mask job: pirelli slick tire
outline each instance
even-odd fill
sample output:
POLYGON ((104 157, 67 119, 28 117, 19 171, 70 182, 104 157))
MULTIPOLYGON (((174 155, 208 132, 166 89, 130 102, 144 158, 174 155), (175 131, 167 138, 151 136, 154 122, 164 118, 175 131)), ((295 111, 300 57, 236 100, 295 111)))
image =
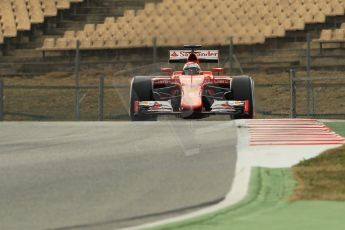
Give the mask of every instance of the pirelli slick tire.
POLYGON ((147 77, 146 76, 142 77, 134 77, 132 80, 130 91, 130 106, 129 111, 130 119, 133 121, 157 121, 157 116, 153 115, 149 115, 137 113, 135 108, 135 104, 139 101, 153 101, 154 99, 153 100, 152 86, 151 77, 147 77))
POLYGON ((254 117, 254 83, 252 79, 250 77, 246 76, 237 76, 232 79, 231 86, 231 92, 232 98, 233 100, 244 101, 248 100, 249 104, 249 112, 246 114, 237 114, 232 116, 233 119, 253 119, 254 117))

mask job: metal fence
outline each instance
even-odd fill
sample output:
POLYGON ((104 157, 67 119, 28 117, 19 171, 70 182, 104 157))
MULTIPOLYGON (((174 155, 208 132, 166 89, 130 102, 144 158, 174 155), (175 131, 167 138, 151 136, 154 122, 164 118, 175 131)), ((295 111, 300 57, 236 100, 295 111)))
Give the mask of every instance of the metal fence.
POLYGON ((291 99, 290 108, 291 106, 290 116, 294 118, 298 116, 333 118, 345 118, 345 77, 331 76, 322 76, 300 77, 297 76, 295 70, 290 70, 290 85, 291 99), (303 104, 305 104, 304 110, 303 108, 303 104), (305 101, 303 99, 305 95, 305 101))
POLYGON ((4 80, 0 80, 0 120, 40 120, 49 121, 53 120, 64 121, 74 120, 78 121, 83 120, 125 120, 129 119, 128 114, 129 93, 131 78, 137 75, 156 75, 161 63, 157 63, 157 48, 155 45, 152 54, 152 64, 143 66, 118 69, 114 68, 112 62, 83 63, 81 60, 80 43, 77 41, 74 58, 69 54, 69 60, 64 67, 60 67, 49 70, 44 70, 44 73, 36 73, 34 76, 46 75, 60 73, 64 75, 68 75, 68 80, 62 79, 54 81, 46 79, 32 83, 13 83, 12 76, 4 80), (93 79, 90 84, 90 79, 93 79))
MULTIPOLYGON (((45 121, 56 120, 62 121, 77 120, 84 120, 88 121, 97 120, 128 120, 129 93, 130 81, 131 77, 138 75, 150 75, 152 69, 159 67, 151 65, 135 69, 125 70, 112 73, 112 79, 105 80, 105 76, 99 76, 96 83, 92 84, 64 85, 46 85, 14 84, 6 84, 6 81, 0 81, 0 120, 41 120, 45 121)), ((310 84, 310 78, 301 76, 292 69, 286 74, 285 80, 278 83, 270 83, 266 84, 258 83, 255 88, 257 110, 256 113, 258 118, 268 117, 292 117, 345 118, 345 77, 341 77, 337 76, 331 77, 324 76, 320 77, 313 76, 310 84), (308 91, 311 91, 310 98, 308 96, 308 91)))
POLYGON ((114 119, 118 116, 122 115, 124 117, 126 113, 124 108, 121 114, 114 113, 114 107, 116 103, 112 102, 112 95, 116 94, 116 90, 127 89, 128 85, 105 85, 103 76, 100 76, 98 85, 78 85, 78 87, 70 85, 31 85, 7 84, 0 80, 0 120, 15 120, 97 120, 101 121, 110 119, 114 119))
POLYGON ((50 79, 45 79, 39 82, 31 83, 31 81, 23 83, 12 83, 11 78, 0 81, 0 120, 30 120, 53 121, 69 121, 74 120, 79 121, 128 120, 130 82, 133 76, 144 75, 158 75, 160 68, 165 63, 159 63, 133 68, 119 70, 113 69, 107 65, 100 65, 94 66, 84 69, 80 69, 80 65, 78 59, 76 58, 74 74, 68 75, 67 80, 63 78, 59 79, 54 76, 50 79))
MULTIPOLYGON (((126 65, 114 67, 112 60, 89 63, 83 62, 79 49, 69 55, 69 61, 66 66, 59 69, 53 69, 47 68, 52 74, 57 71, 67 74, 68 82, 63 76, 52 77, 53 81, 41 82, 24 82, 14 83, 10 78, 0 81, 0 119, 12 120, 128 120, 129 93, 130 81, 133 76, 152 75, 158 75, 161 67, 166 67, 167 63, 159 62, 157 40, 153 38, 153 47, 148 49, 149 65, 126 65)), ((301 58, 306 63, 304 72, 300 67, 297 73, 293 68, 284 73, 284 77, 277 81, 273 79, 264 83, 259 81, 256 82, 256 113, 258 118, 275 117, 309 117, 332 118, 345 118, 345 76, 314 75, 313 70, 313 58, 311 46, 311 38, 309 33, 306 38, 306 48, 301 58)), ((241 54, 232 44, 233 39, 229 38, 229 46, 223 50, 220 66, 225 67, 228 73, 234 75, 247 73, 247 67, 243 66, 241 54)), ((174 69, 180 69, 182 64, 177 64, 174 69)), ((203 69, 208 69, 212 66, 204 65, 203 69)), ((253 59, 261 56, 254 55, 253 59)), ((271 52, 265 49, 266 54, 271 52)), ((35 76, 40 76, 39 72, 35 76)))
POLYGON ((298 72, 291 68, 286 75, 286 82, 267 84, 256 84, 256 93, 261 97, 259 101, 257 101, 258 114, 270 117, 290 117, 292 118, 303 117, 326 118, 345 119, 345 76, 315 76, 311 75, 310 77, 298 76, 298 72), (269 103, 262 104, 264 99, 262 97, 268 97, 269 103), (269 90, 270 94, 264 92, 269 90))

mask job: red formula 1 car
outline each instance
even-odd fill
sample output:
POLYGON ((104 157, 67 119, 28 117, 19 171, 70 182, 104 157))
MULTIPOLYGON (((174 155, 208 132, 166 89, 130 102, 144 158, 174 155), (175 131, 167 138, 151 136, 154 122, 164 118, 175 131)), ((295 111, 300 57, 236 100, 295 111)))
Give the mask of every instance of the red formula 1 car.
POLYGON ((251 119, 254 115, 254 82, 249 76, 221 76, 225 69, 220 68, 214 68, 210 71, 201 71, 199 63, 215 62, 219 62, 219 51, 215 50, 200 50, 201 46, 185 46, 185 50, 170 50, 170 63, 182 62, 186 63, 182 71, 177 71, 173 72, 171 68, 163 68, 162 72, 169 73, 169 76, 140 76, 132 78, 130 97, 130 116, 132 121, 148 121, 157 120, 158 115, 174 115, 186 119, 198 119, 207 117, 211 115, 229 115, 233 119, 251 119))

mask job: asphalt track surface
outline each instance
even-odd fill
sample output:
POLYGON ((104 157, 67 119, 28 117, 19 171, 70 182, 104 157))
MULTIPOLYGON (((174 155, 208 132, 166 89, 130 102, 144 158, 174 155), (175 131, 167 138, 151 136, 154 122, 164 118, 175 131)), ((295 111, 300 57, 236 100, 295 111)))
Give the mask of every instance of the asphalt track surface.
POLYGON ((10 230, 15 229, 114 229, 142 224, 188 213, 221 201, 231 188, 237 158, 236 153, 237 134, 235 124, 230 121, 215 122, 211 121, 170 121, 164 122, 132 123, 128 122, 88 123, 75 123, 71 122, 61 123, 0 123, 0 229, 10 230))

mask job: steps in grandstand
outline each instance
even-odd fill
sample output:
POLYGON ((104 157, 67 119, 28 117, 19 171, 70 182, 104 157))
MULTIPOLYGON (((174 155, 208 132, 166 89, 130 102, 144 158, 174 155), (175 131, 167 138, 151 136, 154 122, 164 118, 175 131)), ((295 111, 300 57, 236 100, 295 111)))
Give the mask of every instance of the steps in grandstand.
MULTIPOLYGON (((52 24, 50 28, 45 30, 43 36, 38 32, 37 36, 31 37, 30 42, 21 42, 12 44, 4 57, 0 55, 0 72, 5 74, 3 66, 13 63, 11 74, 24 73, 32 74, 36 71, 43 71, 50 70, 56 66, 56 68, 63 68, 63 66, 70 65, 73 60, 73 51, 61 52, 47 52, 44 60, 41 51, 37 51, 36 48, 41 48, 44 38, 56 38, 60 37, 68 30, 82 30, 85 24, 90 23, 103 23, 105 18, 109 16, 115 17, 122 16, 126 9, 133 9, 137 10, 141 9, 149 2, 160 2, 160 0, 105 0, 99 1, 95 0, 91 0, 89 5, 85 2, 77 7, 66 10, 61 13, 56 17, 49 18, 46 24, 52 24), (36 63, 31 67, 29 67, 30 63, 36 63)), ((290 68, 305 69, 306 63, 306 35, 309 31, 313 38, 319 38, 321 29, 330 28, 337 28, 341 23, 345 21, 345 16, 329 16, 324 23, 306 25, 305 30, 287 31, 285 37, 277 39, 267 39, 265 45, 244 45, 235 47, 235 53, 242 67, 246 71, 255 71, 259 70, 272 71, 284 71, 290 68)), ((134 48, 136 49, 118 50, 109 52, 104 50, 88 51, 83 51, 82 63, 98 63, 111 62, 116 63, 120 66, 127 62, 137 65, 143 65, 152 63, 152 49, 148 48, 134 48)), ((312 61, 313 69, 343 69, 345 65, 343 50, 338 44, 325 44, 326 52, 320 55, 319 50, 319 44, 312 42, 312 61)), ((167 62, 167 48, 160 49, 158 57, 159 61, 163 62, 167 62)), ((224 60, 228 54, 228 47, 221 47, 221 56, 224 60)))
MULTIPOLYGON (((37 32, 41 32, 41 29, 50 24, 49 28, 45 28, 43 36, 34 36, 30 38, 30 42, 17 42, 18 38, 8 39, 10 45, 3 45, 6 49, 5 56, 12 56, 17 53, 21 53, 20 49, 35 49, 42 46, 43 41, 46 36, 51 37, 63 35, 66 30, 81 30, 85 24, 95 24, 102 23, 106 17, 115 17, 123 16, 125 10, 130 9, 138 10, 143 8, 147 2, 158 2, 162 0, 133 0, 129 1, 121 0, 104 0, 100 1, 94 0, 88 0, 90 1, 85 1, 81 4, 77 5, 73 5, 71 9, 59 11, 57 16, 47 18, 44 24, 35 25, 34 27, 37 28, 37 32), (13 52, 16 48, 18 51, 13 52)), ((0 54, 0 62, 7 59, 0 54)), ((37 57, 37 53, 32 52, 33 58, 37 57)), ((18 56, 19 60, 22 56, 22 55, 18 56)), ((24 35, 29 34, 25 31, 24 35)), ((18 36, 23 35, 20 32, 18 36)))

